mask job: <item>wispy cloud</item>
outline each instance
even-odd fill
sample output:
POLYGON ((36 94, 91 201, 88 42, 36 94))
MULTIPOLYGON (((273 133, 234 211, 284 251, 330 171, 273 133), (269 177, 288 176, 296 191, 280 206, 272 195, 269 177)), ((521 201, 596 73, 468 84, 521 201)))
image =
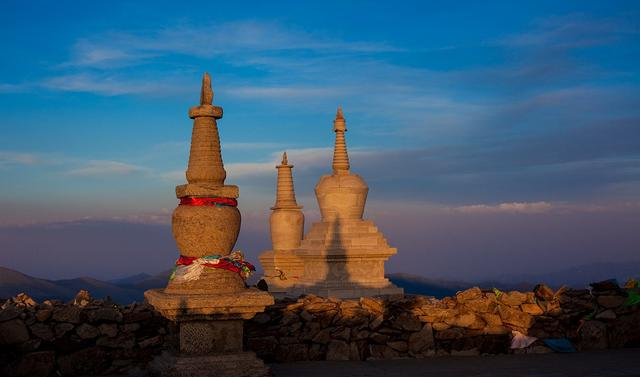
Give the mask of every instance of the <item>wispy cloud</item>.
POLYGON ((512 202, 510 203, 501 203, 493 205, 481 204, 461 206, 453 208, 454 211, 466 213, 542 213, 547 212, 554 208, 552 204, 548 202, 512 202))
POLYGON ((357 53, 367 53, 389 51, 398 51, 395 47, 379 43, 363 42, 350 42, 330 39, 320 35, 287 27, 275 22, 240 21, 206 26, 179 25, 145 33, 125 32, 113 32, 91 38, 82 39, 75 44, 71 60, 64 65, 99 68, 111 68, 129 64, 140 63, 147 59, 168 54, 184 54, 193 56, 210 57, 232 54, 243 56, 250 52, 283 51, 335 51, 357 53))
POLYGON ((142 167, 121 162, 104 160, 93 160, 88 162, 84 165, 68 171, 66 174, 76 176, 86 176, 119 175, 125 175, 144 172, 147 170, 142 167))
POLYGON ((187 86, 181 83, 159 80, 156 78, 153 80, 145 80, 115 75, 101 75, 89 73, 79 73, 54 77, 47 79, 42 82, 42 86, 48 89, 61 91, 94 93, 109 96, 113 96, 127 94, 142 94, 154 96, 160 96, 168 94, 174 95, 186 91, 187 86))
POLYGON ((0 167, 8 165, 33 165, 41 161, 38 156, 34 154, 30 153, 17 152, 7 151, 0 151, 0 167))
POLYGON ((539 19, 534 22, 532 30, 517 34, 510 35, 495 42, 510 47, 525 47, 538 46, 546 48, 564 48, 568 49, 588 47, 611 43, 622 35, 640 33, 638 28, 624 19, 592 19, 579 14, 571 14, 560 16, 555 16, 539 19))

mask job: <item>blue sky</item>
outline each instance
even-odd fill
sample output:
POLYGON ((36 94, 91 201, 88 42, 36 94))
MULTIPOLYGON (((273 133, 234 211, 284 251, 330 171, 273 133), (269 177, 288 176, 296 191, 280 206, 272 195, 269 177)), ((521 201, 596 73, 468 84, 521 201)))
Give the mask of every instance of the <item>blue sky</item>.
MULTIPOLYGON (((508 216, 496 221, 496 230, 517 218, 538 223, 560 220, 573 230, 590 216, 618 229, 640 218, 640 5, 633 1, 439 2, 247 2, 238 7, 229 2, 178 3, 174 2, 31 2, 5 1, 0 12, 0 132, 0 224, 8 226, 87 219, 165 223, 176 202, 172 188, 184 180, 191 125, 186 110, 197 103, 202 72, 211 72, 216 102, 226 113, 219 123, 229 184, 239 184, 246 232, 258 232, 264 246, 268 209, 273 202, 276 160, 285 149, 295 167, 296 189, 309 219, 318 218, 312 189, 319 176, 329 171, 332 120, 338 105, 343 105, 349 130, 347 137, 353 170, 365 177, 371 188, 367 214, 390 227, 382 231, 399 235, 389 241, 402 242, 403 230, 423 218, 453 217, 466 224, 469 219, 508 216)), ((612 237, 612 252, 631 259, 636 238, 612 237)), ((561 253, 584 240, 577 230, 568 243, 545 245, 561 253)), ((422 250, 424 241, 415 240, 404 248, 422 250)), ((397 258, 400 271, 410 259, 397 258)), ((454 221, 447 232, 459 233, 454 221)))

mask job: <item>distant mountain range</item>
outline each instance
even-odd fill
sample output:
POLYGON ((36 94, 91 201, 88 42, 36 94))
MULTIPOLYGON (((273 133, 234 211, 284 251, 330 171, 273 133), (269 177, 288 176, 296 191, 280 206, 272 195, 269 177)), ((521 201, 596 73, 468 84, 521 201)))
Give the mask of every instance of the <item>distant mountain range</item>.
POLYGON ((166 285, 169 270, 156 275, 140 274, 122 279, 107 281, 103 281, 87 277, 62 280, 49 280, 32 277, 11 269, 0 267, 0 297, 5 298, 14 296, 22 291, 39 301, 46 299, 58 299, 66 301, 73 299, 79 290, 84 289, 90 292, 93 297, 100 298, 110 296, 115 302, 126 303, 143 300, 143 292, 148 289, 162 287, 166 285))
MULTIPOLYGON (((457 292, 473 286, 484 288, 498 288, 502 290, 531 290, 536 283, 543 282, 555 288, 564 285, 572 287, 583 287, 591 282, 613 278, 619 278, 621 283, 628 277, 640 277, 640 262, 629 262, 625 263, 607 263, 604 269, 602 264, 587 265, 541 275, 519 276, 503 276, 498 279, 478 282, 469 282, 429 278, 403 273, 393 273, 386 275, 395 285, 404 288, 406 294, 417 294, 441 297, 453 295, 457 292), (617 276, 610 276, 601 272, 605 270, 618 272, 617 276)), ((62 280, 49 280, 32 277, 8 268, 0 267, 0 298, 7 298, 23 292, 40 301, 46 299, 58 299, 66 301, 73 299, 78 291, 82 289, 88 290, 93 297, 100 298, 110 296, 115 302, 124 303, 142 301, 144 291, 153 288, 165 287, 170 272, 169 270, 153 275, 142 273, 115 280, 103 281, 88 277, 62 280)), ((249 284, 255 284, 259 277, 255 275, 249 280, 249 284)))

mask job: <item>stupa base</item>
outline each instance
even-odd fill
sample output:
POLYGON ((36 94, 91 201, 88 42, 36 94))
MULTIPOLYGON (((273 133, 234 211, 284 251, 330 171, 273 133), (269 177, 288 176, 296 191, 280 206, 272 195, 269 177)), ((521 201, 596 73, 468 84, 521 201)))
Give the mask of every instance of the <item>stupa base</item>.
POLYGON ((351 285, 331 286, 316 285, 308 286, 297 285, 286 292, 286 297, 298 297, 302 295, 307 295, 311 294, 322 297, 333 297, 343 299, 351 299, 363 297, 368 297, 385 296, 400 297, 404 296, 404 289, 391 284, 383 287, 368 287, 355 284, 351 285))
POLYGON ((152 376, 167 377, 264 377, 271 375, 269 369, 253 352, 225 353, 212 355, 175 355, 168 352, 164 352, 155 358, 149 365, 149 370, 152 376))

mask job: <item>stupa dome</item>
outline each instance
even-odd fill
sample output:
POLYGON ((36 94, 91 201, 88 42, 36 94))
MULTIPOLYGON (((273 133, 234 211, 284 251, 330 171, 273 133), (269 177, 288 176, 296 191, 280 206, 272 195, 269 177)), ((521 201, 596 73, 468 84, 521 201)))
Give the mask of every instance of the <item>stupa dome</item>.
POLYGON ((363 215, 365 205, 368 192, 368 187, 364 180, 358 175, 350 173, 348 174, 323 175, 315 188, 316 195, 321 212, 323 222, 338 219, 361 219, 363 215))

